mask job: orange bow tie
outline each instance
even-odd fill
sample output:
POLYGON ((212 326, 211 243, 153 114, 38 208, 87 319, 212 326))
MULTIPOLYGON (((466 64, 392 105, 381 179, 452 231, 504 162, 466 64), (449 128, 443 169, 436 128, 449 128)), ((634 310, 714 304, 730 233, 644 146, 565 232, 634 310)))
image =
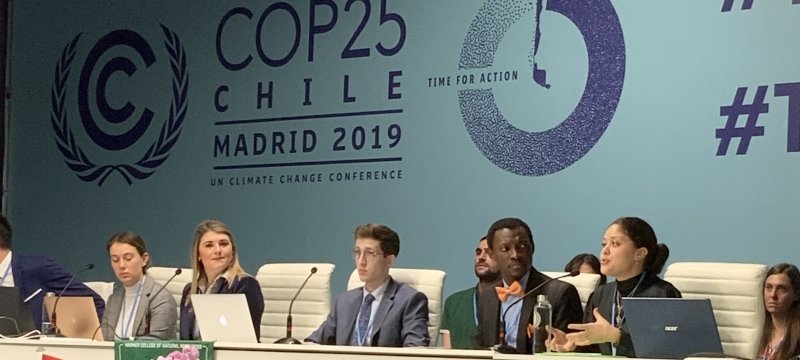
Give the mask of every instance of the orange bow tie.
POLYGON ((499 298, 501 302, 505 302, 509 295, 513 295, 516 297, 521 297, 524 293, 522 288, 520 284, 515 280, 508 288, 504 287, 496 287, 495 289, 499 298))

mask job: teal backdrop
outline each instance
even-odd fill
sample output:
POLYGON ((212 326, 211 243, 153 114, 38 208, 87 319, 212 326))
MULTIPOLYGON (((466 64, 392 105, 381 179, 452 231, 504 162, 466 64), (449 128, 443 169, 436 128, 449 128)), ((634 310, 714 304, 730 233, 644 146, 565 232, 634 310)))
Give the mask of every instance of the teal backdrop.
POLYGON ((355 225, 370 222, 386 223, 401 235, 400 267, 438 268, 447 272, 445 294, 473 285, 472 249, 494 220, 512 215, 531 224, 536 245, 533 264, 541 270, 559 270, 575 253, 598 253, 606 226, 618 216, 639 216, 651 223, 671 252, 669 261, 775 262, 800 260, 800 190, 800 42, 800 5, 791 0, 615 1, 420 0, 302 1, 27 1, 12 2, 10 31, 6 213, 14 226, 14 252, 51 255, 73 271, 92 261, 99 266, 81 278, 113 280, 104 245, 112 233, 131 229, 146 239, 155 265, 187 267, 194 226, 206 218, 220 219, 232 227, 245 270, 255 273, 261 264, 276 262, 330 262, 336 264, 333 292, 341 292, 354 266, 350 256, 355 225))

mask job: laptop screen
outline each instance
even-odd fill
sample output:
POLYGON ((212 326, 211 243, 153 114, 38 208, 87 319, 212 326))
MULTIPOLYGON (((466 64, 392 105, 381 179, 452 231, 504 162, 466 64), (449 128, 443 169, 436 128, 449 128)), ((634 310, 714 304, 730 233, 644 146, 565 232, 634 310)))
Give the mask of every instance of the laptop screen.
POLYGON ((26 333, 34 329, 33 317, 30 309, 27 304, 22 303, 19 297, 19 293, 17 287, 0 287, 0 334, 6 336, 22 334, 26 333))
POLYGON ((655 298, 622 298, 622 304, 636 357, 653 358, 682 359, 690 355, 702 353, 722 354, 722 348, 711 304, 708 299, 655 298))
POLYGON ((258 339, 256 337, 245 294, 192 294, 191 299, 201 337, 205 341, 235 342, 248 343, 257 343, 258 339))

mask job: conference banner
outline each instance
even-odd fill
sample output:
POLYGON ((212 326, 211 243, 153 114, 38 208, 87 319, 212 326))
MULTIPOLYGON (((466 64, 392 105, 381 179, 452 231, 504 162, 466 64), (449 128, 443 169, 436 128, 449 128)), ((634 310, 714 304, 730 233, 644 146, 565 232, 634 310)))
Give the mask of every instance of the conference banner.
MULTIPOLYGON (((639 216, 650 222, 671 251, 670 261, 704 260, 773 263, 798 259, 800 150, 800 47, 794 35, 800 31, 800 5, 797 1, 480 0, 114 1, 18 1, 12 4, 9 58, 7 212, 15 228, 15 250, 53 255, 70 268, 107 259, 104 244, 112 233, 129 230, 142 234, 157 265, 189 267, 188 251, 195 224, 206 218, 220 219, 232 227, 244 266, 252 273, 268 262, 328 262, 336 264, 335 284, 343 284, 352 268, 352 228, 366 222, 385 223, 399 232, 402 245, 397 266, 443 269, 448 273, 448 292, 474 283, 471 265, 473 248, 494 220, 512 215, 531 224, 536 244, 535 265, 542 270, 559 270, 575 253, 598 253, 604 228, 618 216, 639 216), (66 256, 78 246, 82 256, 66 256)), ((95 277, 110 277, 111 269, 99 269, 95 277)))

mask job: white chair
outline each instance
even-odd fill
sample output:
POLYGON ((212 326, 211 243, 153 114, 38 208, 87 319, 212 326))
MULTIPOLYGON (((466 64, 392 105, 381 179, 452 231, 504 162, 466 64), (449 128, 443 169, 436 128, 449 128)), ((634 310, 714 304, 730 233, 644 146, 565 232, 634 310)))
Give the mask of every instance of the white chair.
POLYGON ((113 292, 114 288, 114 282, 92 281, 84 282, 84 284, 96 293, 101 296, 103 300, 107 302, 108 298, 110 297, 113 292))
MULTIPOLYGON (((181 274, 176 277, 163 289, 172 295, 177 305, 178 321, 175 329, 180 329, 180 302, 183 290, 186 284, 192 281, 193 270, 190 268, 181 268, 181 274)), ((147 271, 147 275, 153 278, 155 282, 163 285, 175 274, 176 268, 172 267, 150 267, 147 271)))
MULTIPOLYGON (((443 298, 443 287, 446 274, 444 271, 432 269, 390 268, 389 273, 395 281, 408 285, 420 292, 424 293, 428 297, 429 320, 428 328, 431 340, 431 347, 437 343, 442 314, 443 298)), ((354 270, 349 278, 347 288, 348 290, 363 286, 363 282, 360 281, 357 270, 354 270)))
POLYGON ((764 320, 763 285, 767 267, 762 264, 699 262, 680 262, 671 264, 667 269, 664 278, 680 290, 684 298, 707 298, 711 300, 715 318, 725 355, 739 358, 756 359, 764 320))
POLYGON ((266 264, 259 269, 256 276, 261 286, 265 303, 264 312, 261 323, 261 343, 271 343, 286 336, 286 325, 289 306, 292 299, 309 274, 312 267, 317 267, 317 272, 309 278, 308 282, 298 296, 292 308, 292 316, 293 322, 292 337, 301 341, 307 337, 323 323, 330 311, 331 305, 331 277, 335 268, 335 264, 321 263, 317 264, 307 263, 289 263, 285 264, 266 264))
MULTIPOLYGON (((582 309, 585 309, 586 304, 590 295, 594 292, 600 281, 600 274, 595 274, 582 273, 573 277, 565 277, 558 280, 560 280, 572 284, 577 289, 582 305, 582 309)), ((542 273, 552 278, 554 278, 568 274, 567 272, 559 272, 543 271, 542 273)))

